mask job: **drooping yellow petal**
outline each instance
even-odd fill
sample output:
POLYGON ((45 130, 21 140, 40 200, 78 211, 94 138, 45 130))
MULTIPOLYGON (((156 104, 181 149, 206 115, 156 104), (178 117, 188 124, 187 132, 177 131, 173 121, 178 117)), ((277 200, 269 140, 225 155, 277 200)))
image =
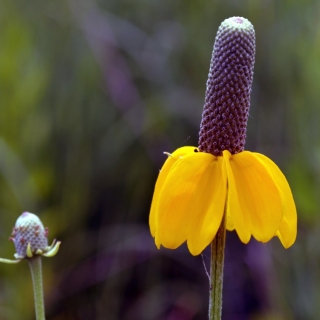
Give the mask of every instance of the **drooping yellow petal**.
POLYGON ((169 154, 162 168, 159 173, 154 192, 151 207, 149 218, 149 222, 150 230, 152 236, 155 237, 156 228, 156 207, 158 206, 159 202, 159 195, 162 189, 164 183, 167 178, 168 174, 172 167, 180 157, 187 155, 185 154, 193 153, 196 148, 195 147, 191 147, 187 146, 189 147, 183 147, 179 148, 176 150, 171 154, 169 154))
POLYGON ((215 231, 220 225, 225 199, 223 196, 223 191, 219 190, 219 194, 223 197, 218 199, 214 192, 216 190, 226 188, 222 178, 221 167, 221 162, 217 158, 210 154, 200 152, 187 155, 179 159, 171 169, 159 195, 158 204, 155 215, 159 219, 155 236, 157 246, 163 245, 165 248, 175 249, 188 239, 188 245, 192 254, 199 254, 208 244, 212 239, 215 231), (208 210, 217 208, 217 212, 213 211, 210 223, 211 231, 203 223, 209 223, 210 218, 208 210), (216 204, 212 203, 212 200, 217 200, 216 204), (217 174, 218 180, 214 179, 217 174), (215 186, 216 182, 220 186, 215 186))
POLYGON ((235 228, 241 238, 238 229, 243 230, 243 221, 245 222, 246 228, 258 241, 265 242, 269 241, 276 233, 282 220, 285 206, 281 189, 278 186, 265 163, 260 160, 255 154, 247 151, 231 156, 229 160, 234 179, 232 183, 228 177, 228 183, 231 201, 235 193, 237 194, 238 202, 239 207, 233 208, 231 203, 229 207, 235 228), (241 222, 238 227, 238 219, 241 222))
POLYGON ((193 214, 191 224, 192 222, 192 227, 187 238, 187 242, 190 253, 194 255, 200 254, 209 244, 214 238, 221 223, 225 207, 227 188, 227 179, 222 157, 216 157, 212 156, 213 160, 209 164, 199 180, 199 184, 190 200, 188 207, 193 214))
POLYGON ((245 216, 243 211, 242 204, 239 199, 241 195, 238 194, 239 182, 239 180, 237 184, 236 178, 238 178, 234 176, 232 168, 230 164, 231 153, 226 150, 223 153, 223 157, 226 170, 227 174, 228 191, 227 200, 227 213, 226 211, 227 219, 227 229, 230 230, 236 229, 236 231, 240 239, 244 243, 248 243, 251 237, 251 233, 246 220, 245 221, 245 216))
POLYGON ((285 248, 289 248, 295 241, 297 233, 297 216, 296 209, 293 197, 291 191, 290 187, 285 177, 281 171, 278 167, 272 160, 261 154, 255 153, 255 155, 265 166, 268 170, 271 175, 278 186, 281 189, 285 204, 283 218, 278 229, 277 234, 282 244, 285 248))

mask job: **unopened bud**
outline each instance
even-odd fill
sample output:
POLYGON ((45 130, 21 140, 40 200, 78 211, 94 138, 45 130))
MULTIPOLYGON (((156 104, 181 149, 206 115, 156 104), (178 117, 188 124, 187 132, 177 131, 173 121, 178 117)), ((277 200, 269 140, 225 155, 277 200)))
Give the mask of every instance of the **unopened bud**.
POLYGON ((49 249, 47 236, 48 232, 44 227, 40 219, 34 214, 28 212, 24 212, 17 220, 10 239, 14 242, 15 247, 16 251, 16 256, 20 258, 24 258, 28 257, 45 252, 49 249))

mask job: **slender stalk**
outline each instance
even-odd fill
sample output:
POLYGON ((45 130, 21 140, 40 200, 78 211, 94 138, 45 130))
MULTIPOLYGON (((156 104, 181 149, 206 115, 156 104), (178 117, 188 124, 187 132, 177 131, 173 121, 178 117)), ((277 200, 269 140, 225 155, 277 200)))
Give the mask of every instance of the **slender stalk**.
POLYGON ((226 224, 225 213, 221 223, 216 235, 211 244, 211 255, 210 278, 209 305, 209 320, 220 320, 222 312, 222 298, 223 278, 224 256, 225 243, 226 235, 226 224))
POLYGON ((34 295, 35 306, 36 318, 38 320, 45 320, 44 302, 43 293, 42 276, 42 272, 41 255, 37 255, 35 256, 27 259, 29 264, 32 276, 34 295))

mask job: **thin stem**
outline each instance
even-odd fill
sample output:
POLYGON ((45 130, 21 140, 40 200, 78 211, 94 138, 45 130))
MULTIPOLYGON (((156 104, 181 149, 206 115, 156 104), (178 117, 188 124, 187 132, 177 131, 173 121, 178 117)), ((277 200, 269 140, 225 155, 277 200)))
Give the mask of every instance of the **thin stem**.
POLYGON ((225 213, 224 215, 221 224, 217 232, 216 236, 213 240, 211 244, 211 255, 210 278, 209 305, 209 320, 220 320, 222 311, 222 298, 223 278, 224 256, 225 243, 226 235, 226 226, 225 213))
POLYGON ((33 287, 34 293, 35 308, 36 314, 36 319, 39 320, 45 320, 44 302, 43 295, 42 274, 42 272, 41 255, 37 255, 33 257, 28 259, 27 259, 29 264, 32 276, 33 287))

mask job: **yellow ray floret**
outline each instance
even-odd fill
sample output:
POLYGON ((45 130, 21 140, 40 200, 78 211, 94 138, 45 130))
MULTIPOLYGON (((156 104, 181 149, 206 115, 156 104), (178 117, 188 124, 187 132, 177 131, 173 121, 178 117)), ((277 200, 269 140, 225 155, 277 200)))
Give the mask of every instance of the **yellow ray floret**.
POLYGON ((224 212, 227 218, 227 230, 236 230, 241 241, 247 243, 252 236, 259 241, 266 242, 277 235, 285 248, 290 247, 295 241, 297 229, 297 215, 291 191, 286 179, 276 164, 263 155, 246 151, 233 155, 228 151, 223 151, 223 156, 214 156, 208 153, 199 152, 196 147, 183 147, 170 154, 159 174, 154 193, 149 220, 151 233, 158 248, 162 245, 167 248, 174 249, 186 241, 191 254, 196 255, 200 254, 213 239, 220 225, 224 212))

